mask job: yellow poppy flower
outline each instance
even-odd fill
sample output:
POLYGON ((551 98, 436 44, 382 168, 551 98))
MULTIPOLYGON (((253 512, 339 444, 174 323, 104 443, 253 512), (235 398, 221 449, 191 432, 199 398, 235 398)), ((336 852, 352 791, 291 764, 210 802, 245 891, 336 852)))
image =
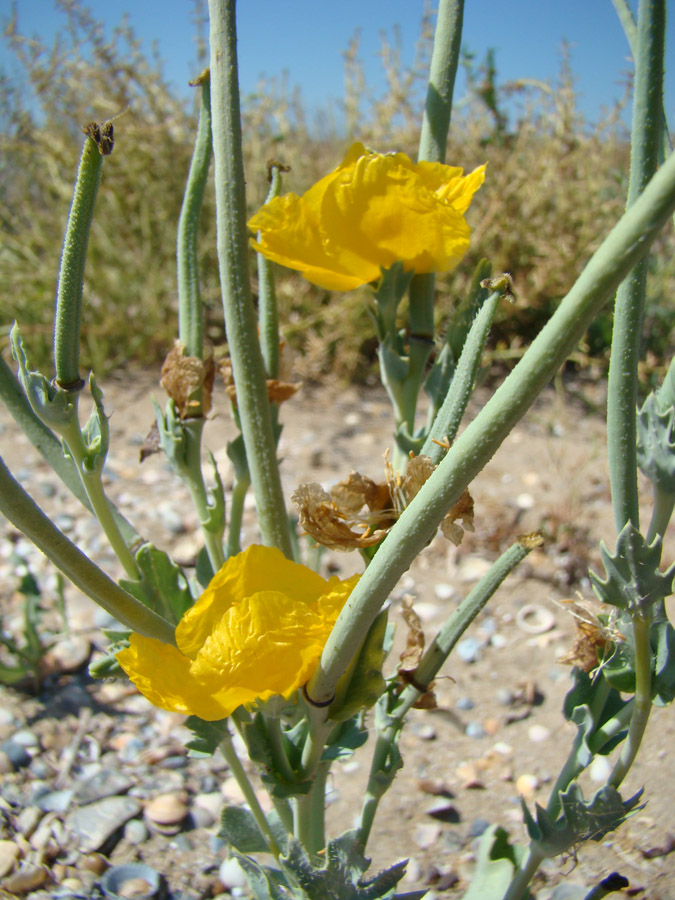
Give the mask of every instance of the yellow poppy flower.
POLYGON ((335 575, 327 581, 308 568, 288 560, 277 548, 253 546, 226 562, 191 609, 186 612, 175 629, 177 647, 133 633, 129 648, 116 654, 120 665, 141 692, 156 706, 210 720, 224 719, 241 705, 266 700, 275 694, 288 698, 311 677, 337 617, 358 579, 358 575, 341 582, 335 575))
POLYGON ((351 147, 342 163, 301 196, 291 193, 272 199, 249 220, 248 227, 259 235, 251 245, 269 259, 301 272, 310 282, 331 290, 349 290, 380 278, 380 270, 400 260, 406 270, 424 273, 449 270, 458 265, 468 248, 470 231, 463 215, 484 179, 485 165, 464 176, 463 169, 430 162, 413 163, 404 153, 379 154, 357 143, 351 147))

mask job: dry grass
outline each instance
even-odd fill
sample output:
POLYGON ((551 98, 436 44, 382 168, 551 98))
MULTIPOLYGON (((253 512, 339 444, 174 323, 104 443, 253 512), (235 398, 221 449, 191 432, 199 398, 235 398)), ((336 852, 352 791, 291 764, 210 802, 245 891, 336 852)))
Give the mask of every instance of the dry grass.
MULTIPOLYGON (((164 355, 176 332, 175 229, 191 152, 196 112, 170 94, 158 60, 145 58, 131 29, 123 24, 106 40, 99 24, 74 0, 60 0, 65 30, 53 49, 24 38, 12 23, 5 36, 18 76, 0 82, 0 183, 3 239, 0 254, 0 280, 4 287, 0 333, 3 342, 13 319, 19 321, 34 363, 49 367, 53 302, 62 235, 82 139, 78 126, 130 109, 116 125, 117 148, 105 166, 88 254, 82 363, 102 372, 132 361, 155 363, 164 355), (30 84, 35 100, 26 103, 26 83, 30 84)), ((447 161, 470 168, 487 159, 489 177, 469 212, 474 234, 470 253, 458 272, 439 278, 438 321, 443 329, 469 281, 474 263, 483 255, 514 276, 518 303, 500 312, 492 344, 505 358, 516 356, 543 324, 623 209, 629 152, 615 114, 593 129, 577 113, 571 75, 563 58, 559 83, 553 86, 521 82, 499 87, 489 57, 481 68, 466 57, 471 95, 455 112, 447 161), (503 104, 518 99, 518 120, 509 126, 503 104)), ((381 55, 388 87, 379 95, 370 90, 359 62, 358 34, 345 52, 346 86, 343 127, 326 115, 309 124, 299 95, 282 81, 267 81, 243 101, 248 198, 252 211, 264 199, 266 162, 273 157, 293 166, 284 187, 300 192, 335 165, 353 138, 379 149, 397 148, 415 155, 432 35, 432 18, 428 11, 422 19, 416 59, 408 69, 401 62, 398 34, 383 40, 381 55)), ((365 378, 373 366, 375 344, 366 313, 367 291, 331 297, 292 273, 280 272, 278 289, 284 333, 302 378, 365 378)), ((671 231, 661 240, 652 266, 646 344, 652 364, 667 352, 673 329, 673 239, 671 231)), ((203 287, 211 341, 224 342, 216 260, 213 196, 205 199, 201 248, 203 287)), ((599 318, 586 338, 584 351, 603 358, 612 331, 609 312, 599 318)))

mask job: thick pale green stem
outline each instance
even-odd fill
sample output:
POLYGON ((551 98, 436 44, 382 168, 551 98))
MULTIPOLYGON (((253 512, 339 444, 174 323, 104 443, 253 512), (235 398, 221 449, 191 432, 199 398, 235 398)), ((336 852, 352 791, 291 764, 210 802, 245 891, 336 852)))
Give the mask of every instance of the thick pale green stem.
POLYGON ((337 681, 346 668, 357 646, 399 578, 433 535, 444 515, 496 451, 501 443, 574 348, 592 320, 627 273, 644 254, 675 207, 675 155, 671 155, 641 196, 625 214, 596 252, 575 284, 520 362, 475 419, 460 436, 439 466, 396 523, 349 598, 324 649, 320 664, 308 688, 309 695, 320 703, 333 695, 337 681))
MULTIPOLYGON (((277 302, 275 288, 273 263, 266 258, 263 254, 257 253, 260 335, 261 349, 265 366, 267 377, 275 380, 279 375, 279 334, 277 302)), ((271 164, 269 169, 270 173, 270 187, 265 203, 269 202, 280 193, 281 185, 281 177, 280 166, 276 164, 271 164)))
POLYGON ((78 389, 83 387, 79 372, 79 345, 84 273, 87 249, 97 192, 100 181, 103 159, 95 140, 86 136, 83 148, 66 229, 58 283, 54 328, 54 358, 57 384, 64 388, 78 389))
POLYGON ((130 595, 109 578, 58 529, 14 479, 0 458, 0 512, 35 544, 73 584, 124 625, 137 633, 175 645, 174 629, 168 622, 130 595))
MULTIPOLYGON (((611 490, 617 532, 630 520, 639 529, 637 477, 637 436, 636 417, 638 366, 645 296, 647 263, 645 257, 635 267, 620 287, 616 299, 608 387, 608 403, 607 424, 611 490)), ((627 207, 635 203, 657 168, 663 104, 663 64, 665 29, 665 0, 639 0, 631 150, 631 165, 627 207)))
POLYGON ((531 845, 526 852, 525 857, 516 872, 503 899, 504 900, 523 900, 526 895, 527 887, 530 881, 536 872, 544 858, 541 854, 537 853, 531 845))
POLYGON ((235 0, 209 0, 211 56, 212 133, 216 189, 218 258, 226 328, 246 453, 256 500, 259 523, 264 544, 278 547, 291 559, 292 553, 288 522, 278 468, 270 407, 267 396, 265 370, 257 336, 257 323, 249 282, 244 175, 242 154, 236 45, 235 0))
POLYGON ((418 159, 444 163, 451 116, 454 86, 459 60, 463 21, 464 0, 440 0, 438 11, 428 86, 420 142, 418 159))

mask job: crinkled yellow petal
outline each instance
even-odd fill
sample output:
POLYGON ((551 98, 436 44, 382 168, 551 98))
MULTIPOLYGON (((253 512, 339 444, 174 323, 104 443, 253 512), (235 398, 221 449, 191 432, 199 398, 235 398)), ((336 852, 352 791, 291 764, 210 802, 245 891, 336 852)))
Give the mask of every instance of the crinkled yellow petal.
MULTIPOLYGON (((192 665, 192 673, 199 678, 205 688, 223 706, 245 703, 257 698, 264 700, 277 693, 288 697, 311 677, 333 624, 331 615, 327 618, 319 613, 315 604, 305 605, 284 594, 273 591, 265 591, 247 598, 227 612, 207 639, 192 665)), ((343 603, 349 593, 341 597, 343 603)))
POLYGON ((227 717, 237 706, 222 705, 221 698, 216 698, 205 691, 204 686, 191 672, 191 662, 174 647, 154 639, 132 634, 129 647, 116 655, 120 665, 141 693, 154 705, 160 708, 185 714, 192 714, 211 721, 227 717))
POLYGON ((176 641, 179 649, 185 656, 194 659, 215 625, 224 615, 230 606, 248 596, 266 590, 279 591, 293 597, 298 603, 311 603, 326 590, 326 580, 308 568, 288 560, 279 549, 254 545, 241 553, 228 559, 193 606, 185 613, 176 629, 176 641))
POLYGON ((439 196, 448 202, 461 214, 465 213, 469 206, 476 191, 480 188, 485 178, 486 164, 478 167, 466 176, 454 179, 439 191, 439 196))
POLYGON ((441 201, 421 183, 412 167, 397 164, 395 156, 362 157, 355 165, 350 185, 335 182, 325 194, 322 211, 322 224, 331 235, 330 250, 344 266, 352 268, 363 256, 371 259, 380 267, 388 267, 398 260, 402 260, 406 269, 424 272, 447 270, 458 264, 468 248, 470 230, 460 213, 450 204, 441 201))
POLYGON ((259 241, 252 241, 252 246, 268 258, 301 272, 311 282, 331 290, 347 290, 378 279, 381 271, 400 259, 406 268, 420 273, 453 269, 468 249, 469 229, 462 216, 484 179, 484 165, 465 177, 461 168, 428 162, 414 163, 404 153, 378 154, 357 143, 350 148, 341 164, 300 197, 293 194, 273 199, 249 221, 249 228, 259 232, 259 241))
POLYGON ((260 209, 248 222, 248 227, 252 230, 259 232, 259 240, 251 240, 251 246, 267 258, 287 267, 298 270, 311 282, 329 290, 351 290, 364 282, 327 253, 321 239, 319 223, 310 204, 293 193, 274 199, 260 209))

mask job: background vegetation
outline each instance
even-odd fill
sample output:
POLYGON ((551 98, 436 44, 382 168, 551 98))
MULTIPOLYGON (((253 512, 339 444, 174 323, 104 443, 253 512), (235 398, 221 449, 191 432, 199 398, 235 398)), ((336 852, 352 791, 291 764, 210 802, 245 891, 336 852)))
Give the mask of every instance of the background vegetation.
MULTIPOLYGON (((86 309, 83 333, 83 363, 101 373, 129 363, 155 364, 162 359, 176 334, 175 242, 177 221, 192 148, 197 112, 168 89, 159 59, 145 57, 132 30, 123 23, 110 38, 78 0, 59 0, 65 25, 52 48, 21 35, 12 20, 4 36, 13 60, 11 78, 6 71, 0 79, 0 284, 0 346, 5 347, 12 320, 19 321, 34 365, 49 367, 53 305, 63 230, 82 141, 81 125, 92 120, 101 122, 130 107, 116 125, 116 148, 105 164, 90 245, 85 287, 86 309)), ((524 80, 500 86, 491 52, 480 65, 468 53, 463 56, 470 89, 454 112, 448 162, 469 168, 488 160, 488 179, 471 207, 472 249, 459 270, 438 280, 438 316, 443 324, 466 289, 475 263, 482 255, 513 275, 518 301, 501 311, 492 336, 492 351, 507 362, 517 358, 545 321, 623 209, 628 172, 628 146, 618 107, 593 127, 583 120, 575 104, 574 81, 562 48, 559 80, 553 85, 524 80)), ((291 166, 284 188, 301 192, 340 161, 343 150, 356 138, 379 150, 396 148, 415 156, 432 34, 430 13, 422 19, 416 59, 410 68, 401 63, 397 33, 383 40, 381 53, 388 89, 375 95, 363 78, 357 33, 345 53, 345 93, 342 110, 327 110, 309 123, 299 94, 282 81, 267 81, 243 101, 246 168, 251 213, 266 194, 266 162, 273 157, 291 166)), ((330 376, 366 380, 374 365, 375 344, 366 312, 367 291, 332 296, 282 269, 277 280, 283 328, 297 375, 309 380, 330 376)), ((673 342, 674 239, 671 229, 661 238, 652 259, 645 350, 648 371, 661 364, 673 342)), ((224 342, 215 248, 214 201, 209 194, 202 221, 201 262, 209 335, 216 346, 224 342)), ((603 360, 612 333, 609 310, 592 327, 575 361, 603 360)))

